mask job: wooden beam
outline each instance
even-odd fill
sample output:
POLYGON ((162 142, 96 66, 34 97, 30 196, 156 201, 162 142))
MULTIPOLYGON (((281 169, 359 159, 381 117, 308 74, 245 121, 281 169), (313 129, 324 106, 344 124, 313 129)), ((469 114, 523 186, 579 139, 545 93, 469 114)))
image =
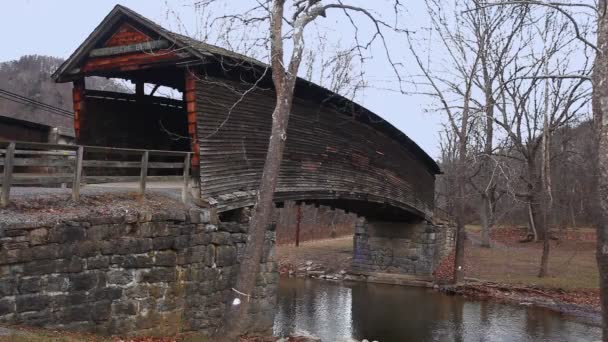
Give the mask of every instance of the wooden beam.
POLYGON ((123 45, 93 49, 89 54, 90 57, 104 57, 125 54, 137 52, 151 52, 154 50, 164 49, 169 48, 170 44, 167 40, 155 40, 151 41, 133 44, 123 45))
POLYGON ((79 146, 75 163, 74 178, 72 188, 72 197, 73 201, 79 201, 80 197, 80 186, 82 173, 83 163, 83 158, 84 150, 83 146, 79 146))
POLYGON ((191 142, 191 148, 193 153, 191 163, 192 167, 198 170, 200 166, 200 148, 197 135, 197 116, 196 87, 197 85, 196 78, 192 73, 194 72, 187 69, 185 72, 185 81, 184 100, 186 105, 188 126, 188 131, 191 142))
POLYGON ((185 204, 187 202, 188 190, 190 174, 190 167, 191 155, 189 152, 185 157, 184 161, 183 178, 182 199, 182 200, 185 204))
POLYGON ((140 98, 144 96, 144 83, 140 81, 137 81, 135 85, 135 92, 137 97, 140 98))
POLYGON ((174 52, 170 50, 159 50, 152 53, 130 53, 122 55, 103 57, 97 57, 88 59, 85 64, 81 69, 82 73, 105 70, 128 71, 140 69, 145 65, 170 61, 175 61, 181 58, 174 52))
POLYGON ((148 170, 149 151, 145 151, 143 154, 141 164, 140 185, 139 183, 140 190, 140 194, 143 196, 145 193, 146 185, 146 181, 148 170))
POLYGON ((161 85, 160 84, 156 84, 150 93, 149 96, 153 96, 156 91, 158 90, 161 85))
POLYGON ((2 190, 0 198, 0 205, 5 208, 8 204, 10 199, 10 191, 12 180, 13 168, 13 164, 15 148, 15 143, 11 142, 6 149, 4 161, 4 167, 2 183, 2 190))
POLYGON ((84 99, 85 85, 85 81, 84 77, 78 79, 73 82, 73 101, 74 121, 75 139, 78 144, 80 137, 80 133, 81 121, 84 109, 84 99))

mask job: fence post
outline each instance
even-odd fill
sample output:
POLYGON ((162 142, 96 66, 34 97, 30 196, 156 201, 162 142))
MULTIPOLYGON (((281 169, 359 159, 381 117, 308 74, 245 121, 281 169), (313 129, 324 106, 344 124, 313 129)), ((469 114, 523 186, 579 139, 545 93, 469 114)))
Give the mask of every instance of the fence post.
POLYGON ((145 151, 142 157, 141 165, 140 184, 140 194, 143 196, 145 194, 146 184, 146 179, 148 171, 148 169, 149 151, 145 151))
POLYGON ((15 147, 15 143, 11 142, 6 149, 4 161, 4 168, 2 184, 2 189, 0 201, 0 206, 5 207, 8 205, 10 196, 10 190, 12 181, 13 167, 15 147))
POLYGON ((73 201, 79 201, 80 197, 80 187, 81 179, 83 164, 83 159, 84 147, 79 145, 77 152, 75 164, 74 174, 74 178, 72 188, 72 197, 73 201))
POLYGON ((183 181, 182 196, 182 200, 185 204, 187 202, 188 190, 190 174, 191 154, 192 153, 186 153, 186 155, 184 160, 183 181))

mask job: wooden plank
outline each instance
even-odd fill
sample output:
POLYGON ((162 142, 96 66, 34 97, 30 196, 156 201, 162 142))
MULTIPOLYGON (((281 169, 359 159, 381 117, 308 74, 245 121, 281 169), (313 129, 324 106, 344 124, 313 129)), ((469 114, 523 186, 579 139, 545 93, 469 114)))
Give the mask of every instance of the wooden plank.
POLYGON ((83 160, 83 167, 92 168, 141 168, 141 161, 126 162, 128 161, 117 161, 95 160, 83 160))
POLYGON ((180 58, 175 52, 169 49, 163 49, 150 53, 140 52, 104 57, 97 57, 88 59, 81 70, 84 73, 101 70, 117 70, 126 71, 140 69, 143 64, 149 64, 176 60, 180 58))
POLYGON ((15 142, 9 144, 6 150, 4 161, 4 168, 2 182, 2 191, 0 197, 0 206, 5 207, 9 204, 10 198, 10 192, 12 181, 13 163, 15 147, 15 142))
POLYGON ((127 23, 123 23, 112 35, 104 44, 105 47, 124 45, 128 44, 139 43, 152 40, 150 37, 133 26, 127 23))
MULTIPOLYGON (((73 161, 64 158, 60 159, 35 158, 14 158, 13 166, 24 166, 47 167, 73 167, 73 161)), ((0 160, 0 166, 2 163, 0 160)))
POLYGON ((149 154, 148 150, 143 153, 141 164, 141 172, 140 176, 139 189, 140 193, 142 196, 145 194, 146 184, 146 179, 148 171, 148 166, 149 154))
POLYGON ((191 156, 189 152, 185 157, 183 165, 183 180, 182 195, 182 199, 183 203, 186 203, 188 198, 188 190, 190 174, 190 170, 191 156))
MULTIPOLYGON (((64 157, 75 156, 76 154, 75 152, 71 151, 51 151, 29 150, 15 150, 14 154, 17 156, 18 155, 31 155, 52 156, 60 156, 64 157)), ((7 150, 0 149, 0 154, 4 154, 7 150)))
POLYGON ((39 143, 33 142, 29 142, 17 141, 16 144, 16 148, 19 149, 27 148, 28 149, 53 150, 57 150, 76 151, 79 147, 75 145, 57 144, 39 143))
POLYGON ((80 197, 80 188, 82 172, 83 164, 83 155, 84 149, 81 145, 77 152, 77 157, 75 161, 74 179, 72 189, 72 199, 75 201, 79 201, 80 197))
MULTIPOLYGON (((160 162, 150 162, 148 166, 151 169, 180 169, 184 168, 184 163, 180 163, 160 162)), ((187 153, 184 158, 189 158, 187 153)))
POLYGON ((100 99, 115 100, 135 102, 138 101, 143 101, 147 103, 156 104, 164 106, 174 107, 179 108, 183 108, 184 102, 180 100, 173 99, 162 97, 147 95, 142 98, 138 99, 135 94, 121 93, 117 92, 94 90, 87 90, 85 95, 87 99, 100 99))
POLYGON ((124 45, 116 45, 116 46, 100 48, 91 50, 89 54, 90 57, 103 57, 124 54, 136 52, 149 52, 153 50, 164 49, 168 48, 170 43, 166 40, 156 40, 132 44, 124 45))
MULTIPOLYGON (((82 179, 84 184, 116 183, 139 183, 141 176, 83 176, 82 179)), ((149 182, 172 182, 179 183, 183 180, 183 176, 146 176, 146 184, 149 182)))
POLYGON ((140 176, 83 176, 83 182, 87 184, 110 183, 133 182, 137 182, 140 180, 140 176))
POLYGON ((89 146, 85 145, 86 152, 91 152, 108 153, 110 154, 115 153, 130 154, 139 155, 147 151, 150 155, 157 156, 178 156, 182 157, 189 152, 179 151, 155 150, 132 149, 126 148, 103 147, 97 146, 89 146))
MULTIPOLYGON (((14 173, 11 178, 11 185, 47 185, 67 183, 73 181, 73 174, 38 174, 18 173, 14 173)), ((1 180, 4 185, 3 177, 1 180)))
MULTIPOLYGON (((82 163, 84 167, 97 168, 141 168, 141 162, 133 161, 132 162, 126 161, 116 161, 94 160, 86 160, 82 163)), ((182 163, 158 162, 148 162, 148 169, 182 169, 185 165, 182 163)))

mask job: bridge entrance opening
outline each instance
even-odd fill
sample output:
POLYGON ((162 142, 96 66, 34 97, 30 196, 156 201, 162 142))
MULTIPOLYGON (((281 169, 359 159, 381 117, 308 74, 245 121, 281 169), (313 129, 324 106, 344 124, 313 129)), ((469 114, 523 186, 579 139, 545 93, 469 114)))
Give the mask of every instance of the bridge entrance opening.
POLYGON ((80 89, 76 88, 75 92, 81 92, 81 96, 78 116, 76 124, 77 128, 77 139, 79 144, 88 145, 138 149, 184 151, 191 151, 186 106, 183 100, 183 86, 177 88, 176 84, 185 82, 183 76, 170 82, 161 82, 162 71, 148 73, 152 75, 159 75, 157 80, 146 80, 133 75, 120 75, 122 79, 134 86, 133 92, 128 88, 117 83, 116 89, 111 91, 95 89, 94 82, 90 82, 91 78, 87 77, 80 89))
MULTIPOLYGON (((134 68, 119 63, 110 68, 100 68, 84 73, 83 77, 75 80, 73 94, 75 114, 75 126, 76 144, 88 146, 100 146, 113 148, 155 151, 192 152, 189 163, 193 166, 190 173, 196 181, 198 172, 198 155, 196 145, 196 132, 194 122, 194 109, 188 106, 187 95, 192 95, 192 91, 187 92, 188 80, 187 71, 174 65, 134 68), (106 88, 100 89, 98 79, 101 77, 111 79, 111 89, 106 88)), ((185 162, 180 154, 151 153, 148 161, 153 168, 148 168, 147 175, 152 176, 165 186, 178 185, 168 181, 171 176, 181 176, 182 170, 173 166, 185 162)), ((142 165, 142 154, 117 152, 112 157, 114 161, 121 161, 107 167, 113 167, 111 174, 115 176, 137 177, 142 171, 128 165, 142 165)), ((96 160, 106 160, 106 155, 93 152, 84 157, 96 160)), ((84 171, 87 176, 99 176, 100 169, 91 168, 84 171)))

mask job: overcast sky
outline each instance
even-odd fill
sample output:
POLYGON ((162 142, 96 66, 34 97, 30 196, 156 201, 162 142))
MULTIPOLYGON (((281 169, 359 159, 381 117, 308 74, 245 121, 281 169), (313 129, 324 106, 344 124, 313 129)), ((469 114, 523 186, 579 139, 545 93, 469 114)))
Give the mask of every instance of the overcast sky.
MULTIPOLYGON (((0 61, 14 60, 25 54, 47 55, 67 58, 91 32, 111 9, 118 3, 134 10, 158 23, 176 29, 175 16, 167 15, 168 2, 172 10, 178 13, 185 30, 195 32, 196 18, 192 14, 191 1, 181 0, 53 0, 19 0, 17 1, 5 1, 0 15, 0 36, 3 46, 0 50, 0 61)), ((390 122, 409 136, 434 158, 438 158, 438 132, 441 120, 440 115, 429 113, 428 99, 418 95, 403 95, 397 92, 377 89, 368 89, 357 101, 390 122)), ((383 58, 374 56, 374 59, 366 65, 366 75, 373 88, 395 88, 396 78, 383 58)), ((421 0, 406 0, 408 29, 420 31, 420 27, 425 26, 426 15, 421 0)), ((350 28, 347 22, 338 17, 329 16, 320 24, 325 28, 331 30, 331 34, 339 36, 350 28)), ((397 56, 407 57, 407 51, 404 41, 395 38, 391 43, 391 50, 397 56)), ((416 68, 406 61, 406 73, 417 74, 416 68)), ((369 4, 370 0, 353 0, 369 4)), ((229 0, 228 4, 237 3, 237 0, 229 0)), ((381 3, 385 0, 373 0, 381 3)))

